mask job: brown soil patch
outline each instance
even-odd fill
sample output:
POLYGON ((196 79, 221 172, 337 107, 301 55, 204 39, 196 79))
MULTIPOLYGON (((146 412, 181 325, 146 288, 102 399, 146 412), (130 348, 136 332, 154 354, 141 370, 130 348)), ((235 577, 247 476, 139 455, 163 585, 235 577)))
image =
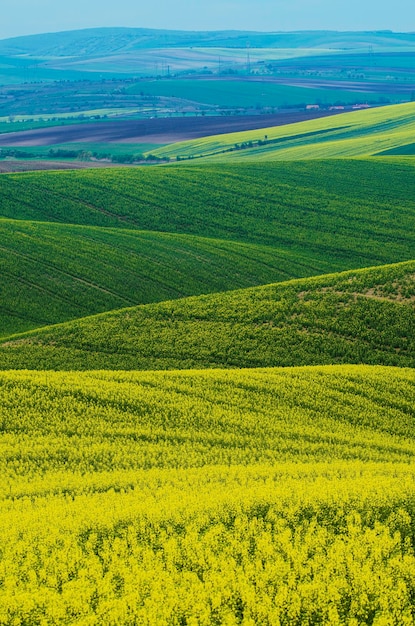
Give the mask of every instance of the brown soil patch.
POLYGON ((120 164, 116 164, 109 162, 101 161, 90 161, 86 162, 78 161, 72 161, 64 162, 60 161, 38 160, 19 160, 1 161, 0 159, 0 173, 24 172, 29 171, 54 170, 68 170, 92 168, 98 168, 115 166, 120 167, 120 164))
POLYGON ((40 342, 30 338, 25 338, 23 339, 13 340, 4 342, 0 346, 2 348, 13 348, 18 347, 24 345, 40 345, 40 342))
POLYGON ((319 111, 307 112, 283 112, 276 114, 240 116, 205 116, 182 118, 162 118, 139 120, 124 120, 79 124, 51 127, 11 133, 0 134, 0 146, 19 147, 49 146, 67 143, 145 143, 161 145, 176 142, 206 137, 212 135, 259 129, 288 124, 338 114, 338 111, 319 111))
MULTIPOLYGON (((394 291, 385 290, 386 285, 378 285, 375 287, 360 291, 352 291, 346 290, 342 291, 327 287, 320 289, 320 293, 332 293, 341 297, 350 296, 355 300, 360 297, 381 301, 409 303, 415 302, 415 295, 408 296, 404 295, 405 286, 410 282, 415 282, 415 274, 406 277, 406 283, 400 283, 396 282, 391 285, 394 291)), ((299 299, 303 299, 306 292, 302 292, 298 294, 299 299)))

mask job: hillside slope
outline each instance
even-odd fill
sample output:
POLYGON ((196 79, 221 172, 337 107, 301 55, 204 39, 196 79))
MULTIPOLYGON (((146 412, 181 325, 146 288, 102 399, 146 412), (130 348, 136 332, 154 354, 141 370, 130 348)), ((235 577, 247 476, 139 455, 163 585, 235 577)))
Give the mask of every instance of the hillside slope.
POLYGON ((171 166, 152 168, 134 168, 64 172, 40 172, 4 175, 0 177, 0 215, 8 218, 180 233, 274 246, 305 252, 317 252, 327 260, 342 263, 345 270, 352 265, 370 265, 407 260, 415 257, 415 186, 413 161, 397 160, 347 160, 314 162, 171 166))
MULTIPOLYGON (((26 465, 26 473, 42 481, 44 473, 66 472, 68 481, 82 468, 92 473, 162 468, 265 464, 294 461, 307 462, 352 460, 371 461, 404 461, 415 458, 415 410, 411 398, 415 383, 415 371, 410 369, 348 365, 273 369, 148 372, 43 372, 0 372, 0 405, 5 407, 2 437, 8 434, 11 447, 17 446, 22 431, 30 448, 20 450, 26 465), (31 458, 28 451, 37 449, 37 458, 31 458), (58 439, 60 443, 58 450, 54 442, 58 439)), ((2 456, 2 477, 6 470, 2 456)), ((27 494, 34 488, 26 484, 27 494)), ((19 496, 25 495, 21 484, 19 496)))
POLYGON ((353 157, 367 157, 411 143, 415 127, 415 103, 409 103, 350 112, 337 115, 333 118, 323 118, 280 127, 220 135, 173 144, 158 149, 152 152, 158 156, 181 158, 209 157, 216 160, 242 160, 247 159, 280 160, 319 159, 353 157))
POLYGON ((21 368, 38 369, 165 369, 219 367, 258 367, 344 363, 365 363, 415 367, 415 319, 414 310, 415 288, 415 261, 395 265, 353 271, 224 293, 196 297, 127 309, 79 320, 14 337, 0 344, 0 368, 5 369, 21 368))
POLYGON ((324 272, 328 264, 318 256, 301 256, 286 250, 253 244, 185 235, 122 229, 116 229, 16 220, 0 219, 0 262, 1 268, 0 337, 30 329, 131 305, 162 301, 180 297, 222 291, 324 272))
POLYGON ((125 306, 256 285, 354 268, 409 260, 415 258, 415 237, 414 166, 403 161, 382 162, 368 161, 335 161, 284 163, 197 166, 34 173, 0 176, 0 259, 3 271, 0 277, 1 299, 0 337, 31 329, 125 306))
POLYGON ((14 56, 27 55, 31 57, 80 57, 84 58, 105 55, 111 55, 145 49, 202 47, 246 48, 247 41, 255 48, 317 48, 342 50, 346 45, 349 49, 366 50, 369 44, 378 48, 394 49, 415 47, 415 37, 413 33, 373 32, 308 31, 286 32, 223 31, 180 31, 139 28, 115 28, 108 27, 39 34, 0 40, 0 54, 14 56))

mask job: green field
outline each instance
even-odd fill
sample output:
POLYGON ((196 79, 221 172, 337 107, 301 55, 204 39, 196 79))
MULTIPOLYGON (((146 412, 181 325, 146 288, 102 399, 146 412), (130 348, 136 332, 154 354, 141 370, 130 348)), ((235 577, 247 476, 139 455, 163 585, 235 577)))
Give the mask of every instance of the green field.
POLYGON ((128 93, 179 98, 211 106, 254 108, 298 106, 317 103, 324 105, 340 103, 345 104, 355 104, 361 102, 380 102, 384 99, 399 103, 402 99, 402 95, 397 94, 377 93, 362 90, 356 91, 343 89, 341 84, 335 89, 300 87, 274 83, 248 80, 212 79, 206 80, 176 79, 162 79, 164 80, 141 81, 133 85, 128 89, 128 93))
POLYGON ((381 153, 381 156, 413 156, 415 153, 415 144, 413 143, 409 143, 390 150, 388 150, 383 153, 381 153))
POLYGON ((104 121, 122 115, 124 119, 130 119, 137 110, 127 110, 124 108, 110 109, 103 109, 85 110, 80 113, 60 113, 57 115, 53 113, 40 115, 10 115, 0 117, 0 133, 21 132, 34 129, 47 128, 72 124, 77 124, 104 121))
POLYGON ((197 164, 151 168, 132 168, 63 172, 41 172, 3 175, 0 180, 1 217, 13 219, 181 233, 271 245, 286 243, 292 246, 299 240, 302 250, 319 248, 319 239, 325 242, 327 256, 343 257, 346 265, 355 253, 365 265, 411 259, 414 255, 413 238, 414 201, 413 196, 414 161, 402 159, 386 160, 367 159, 286 163, 247 163, 205 166, 197 164), (380 238, 380 245, 365 244, 371 229, 376 223, 374 238, 380 238), (385 253, 389 240, 392 258, 385 253), (342 236, 346 241, 341 246, 342 236))
MULTIPOLYGON (((153 164, 158 161, 158 157, 153 160, 152 153, 162 144, 142 143, 134 143, 130 144, 116 143, 71 142, 44 146, 28 147, 0 147, 0 160, 6 159, 16 161, 16 165, 22 162, 31 163, 35 161, 54 161, 63 162, 75 165, 74 170, 78 162, 89 163, 101 160, 104 167, 110 163, 123 164, 131 164, 135 162, 153 164), (147 154, 147 159, 143 154, 147 154)), ((55 124, 51 121, 50 126, 55 124)), ((37 127, 34 122, 33 128, 37 127)))
POLYGON ((415 367, 414 273, 415 266, 413 262, 286 282, 238 291, 195 297, 125 309, 13 336, 0 344, 0 368, 85 370, 90 369, 160 369, 234 367, 263 367, 343 363, 364 363, 415 367))
POLYGON ((42 326, 127 306, 268 283, 347 269, 409 260, 415 257, 415 205, 411 194, 413 166, 403 161, 388 163, 367 160, 285 164, 279 163, 253 165, 197 166, 9 174, 0 176, 1 287, 2 291, 0 337, 42 326))
POLYGON ((125 306, 164 300, 197 294, 224 291, 238 287, 245 287, 323 271, 328 264, 318 255, 300 258, 290 251, 273 247, 227 240, 202 238, 196 236, 121 229, 74 226, 63 224, 0 219, 0 263, 2 267, 0 313, 0 337, 21 331, 125 306))
POLYGON ((332 117, 265 129, 227 134, 172 144, 154 151, 156 155, 174 158, 193 158, 208 157, 224 160, 233 160, 253 159, 257 161, 315 159, 362 157, 372 156, 387 150, 394 149, 407 144, 415 131, 415 103, 409 103, 341 114, 332 117))
MULTIPOLYGON (((79 113, 76 118, 67 117, 69 118, 58 117, 60 118, 54 120, 44 119, 39 119, 39 116, 29 116, 25 117, 13 116, 11 122, 9 116, 4 116, 0 118, 0 133, 11 133, 43 128, 47 128, 59 125, 65 125, 75 123, 83 123, 79 118, 79 113)), ((25 146, 24 150, 28 150, 25 146)))

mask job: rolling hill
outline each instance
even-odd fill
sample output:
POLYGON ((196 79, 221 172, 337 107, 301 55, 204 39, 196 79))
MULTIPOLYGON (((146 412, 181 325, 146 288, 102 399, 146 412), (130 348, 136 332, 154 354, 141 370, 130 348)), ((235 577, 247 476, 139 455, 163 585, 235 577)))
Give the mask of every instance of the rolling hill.
POLYGON ((178 31, 136 28, 98 28, 33 35, 0 40, 0 54, 15 56, 26 55, 34 57, 61 57, 109 55, 136 50, 160 48, 203 47, 245 48, 248 40, 254 48, 283 48, 303 49, 308 48, 341 49, 347 46, 349 50, 354 48, 366 50, 369 45, 380 47, 399 48, 415 47, 415 35, 411 33, 396 33, 389 31, 369 32, 306 31, 290 32, 215 31, 178 31))
MULTIPOLYGON (((3 325, 0 344, 0 620, 4 626, 46 624, 181 626, 330 624, 334 626, 413 624, 415 613, 415 469, 415 314, 414 160, 409 158, 289 160, 318 144, 330 156, 350 152, 353 141, 369 150, 410 144, 415 110, 412 106, 352 114, 344 127, 302 126, 295 136, 273 134, 263 144, 223 153, 224 162, 173 163, 163 167, 64 172, 42 172, 0 175, 0 311, 3 325), (286 141, 289 162, 273 161, 275 147, 286 141), (249 156, 234 163, 226 161, 237 155, 249 156)), ((208 140, 209 150, 228 149, 224 143, 208 140)))
POLYGON ((3 270, 0 282, 2 295, 0 337, 43 326, 126 306, 257 285, 353 268, 410 260, 415 256, 415 208, 412 192, 413 165, 402 161, 387 163, 370 160, 256 165, 198 166, 59 172, 40 172, 0 176, 0 258, 3 270))
POLYGON ((181 233, 271 245, 294 245, 300 240, 302 250, 325 245, 331 255, 344 256, 347 263, 355 253, 364 254, 371 227, 376 226, 374 236, 382 238, 381 245, 382 251, 389 240, 394 244, 395 255, 405 254, 410 256, 389 259, 369 253, 365 260, 372 263, 413 259, 414 169, 413 160, 397 158, 386 161, 379 159, 273 163, 246 163, 211 165, 196 163, 153 168, 131 168, 66 172, 38 172, 0 176, 0 215, 5 218, 181 233))
POLYGON ((227 240, 202 238, 194 236, 143 231, 0 219, 1 244, 0 249, 1 278, 0 337, 13 333, 130 305, 154 302, 198 294, 217 292, 322 272, 328 265, 319 255, 299 257, 285 249, 227 240))
POLYGON ((155 155, 179 159, 207 157, 224 160, 280 160, 287 161, 305 159, 315 159, 365 157, 376 155, 387 150, 395 149, 413 142, 412 138, 415 128, 415 103, 411 102, 403 104, 345 113, 332 118, 326 118, 279 127, 216 136, 172 144, 153 151, 155 155))
POLYGON ((136 78, 140 76, 165 76, 174 73, 212 72, 217 73, 232 71, 247 74, 247 47, 250 47, 250 61, 252 68, 261 73, 267 65, 293 60, 302 61, 311 55, 315 68, 329 56, 357 55, 353 66, 359 68, 368 64, 367 60, 357 57, 369 53, 369 70, 373 67, 373 53, 377 53, 377 65, 383 65, 386 73, 388 69, 395 75, 395 64, 390 58, 384 64, 379 55, 386 53, 400 53, 407 54, 415 50, 415 37, 413 33, 396 33, 388 31, 370 32, 305 31, 293 32, 271 32, 225 31, 203 32, 156 30, 140 28, 118 28, 114 27, 50 33, 0 40, 0 77, 3 84, 49 81, 80 80, 99 80, 103 78, 136 78))
POLYGON ((125 309, 13 336, 0 344, 0 367, 4 369, 60 369, 69 370, 106 369, 172 369, 226 367, 263 367, 344 363, 363 363, 415 367, 415 323, 414 308, 415 286, 415 261, 405 263, 298 280, 224 293, 195 297, 125 309))
MULTIPOLYGON (((407 151, 415 125, 415 105, 409 104, 258 132, 216 137, 160 149, 170 157, 207 159, 152 168, 10 174, 0 176, 0 315, 0 623, 39 623, 200 625, 225 624, 412 624, 414 615, 415 421, 415 244, 414 161, 410 158, 342 158, 407 151)), ((89 38, 82 52, 93 65, 111 49, 119 61, 155 45, 160 34, 113 31, 113 39, 89 38)), ((47 37, 12 43, 59 56, 63 64, 76 39, 47 37)), ((303 35, 304 45, 324 45, 330 34, 303 35)), ((217 53, 220 36, 198 39, 217 53)), ((178 36, 164 41, 177 54, 184 40, 178 36)), ((392 34, 375 35, 394 45, 392 34)), ((75 43, 82 50, 82 33, 75 43)))
MULTIPOLYGON (((191 468, 231 465, 235 466, 272 465, 285 462, 327 462, 340 461, 407 462, 415 457, 414 409, 411 398, 415 382, 415 372, 410 369, 373 366, 347 365, 267 369, 152 372, 116 372, 108 371, 74 372, 16 371, 0 373, 2 405, 10 408, 1 433, 9 434, 12 447, 18 446, 19 433, 24 432, 25 438, 21 452, 26 458, 26 471, 38 482, 37 486, 22 482, 11 495, 20 498, 37 492, 41 484, 46 488, 49 476, 53 480, 61 472, 67 472, 67 483, 50 485, 51 492, 68 488, 80 469, 89 470, 97 483, 101 472, 107 473, 106 480, 122 478, 122 473, 146 469, 191 468), (33 445, 38 457, 31 460, 25 447, 33 445), (53 447, 56 438, 60 439, 60 449, 53 447), (52 395, 55 401, 48 407, 48 400, 52 395)), ((7 497, 2 479, 1 498, 7 497)), ((80 494, 84 485, 79 480, 80 494)), ((6 470, 3 460, 2 477, 6 470)))

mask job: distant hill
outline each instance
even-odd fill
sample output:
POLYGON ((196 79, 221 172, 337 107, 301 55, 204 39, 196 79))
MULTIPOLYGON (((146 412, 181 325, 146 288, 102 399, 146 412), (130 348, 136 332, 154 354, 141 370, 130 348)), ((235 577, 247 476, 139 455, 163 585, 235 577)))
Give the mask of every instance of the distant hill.
POLYGON ((0 83, 28 82, 95 79, 106 77, 164 76, 171 73, 247 71, 247 47, 250 51, 250 63, 261 71, 261 65, 283 59, 314 57, 359 53, 400 51, 404 53, 415 49, 415 33, 394 33, 390 31, 368 32, 307 31, 287 32, 214 31, 210 32, 155 30, 139 28, 98 28, 18 37, 0 41, 0 83))
POLYGON ((347 363, 363 363, 415 367, 415 260, 407 263, 342 273, 231 292, 202 296, 127 309, 79 320, 14 337, 0 345, 0 368, 5 369, 168 369, 227 367, 263 367, 347 363))
POLYGON ((353 32, 323 31, 273 32, 266 33, 251 31, 178 31, 137 28, 113 28, 109 27, 42 34, 0 40, 0 54, 13 56, 20 55, 29 55, 34 57, 71 56, 83 57, 114 53, 124 53, 139 50, 172 47, 214 47, 237 48, 244 47, 248 44, 253 47, 266 48, 316 48, 353 49, 371 46, 398 48, 408 46, 415 46, 415 33, 395 33, 391 31, 375 31, 353 32))

